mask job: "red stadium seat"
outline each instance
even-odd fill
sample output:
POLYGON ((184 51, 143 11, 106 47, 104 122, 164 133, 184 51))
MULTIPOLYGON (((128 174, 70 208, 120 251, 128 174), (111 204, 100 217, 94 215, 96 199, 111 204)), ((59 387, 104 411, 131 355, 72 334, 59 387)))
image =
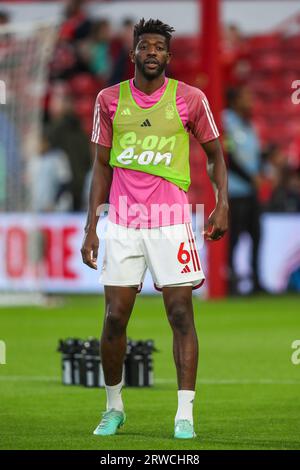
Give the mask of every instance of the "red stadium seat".
POLYGON ((262 144, 276 143, 281 146, 286 147, 291 139, 300 132, 299 125, 299 107, 294 105, 291 100, 293 91, 292 84, 294 80, 299 80, 300 74, 300 63, 299 59, 300 51, 300 35, 287 36, 282 32, 277 32, 273 34, 261 35, 249 38, 250 52, 249 61, 251 65, 251 74, 248 78, 248 82, 252 90, 254 97, 254 101, 253 112, 255 124, 262 144))
POLYGON ((266 51, 270 51, 279 50, 282 46, 283 41, 282 36, 280 33, 272 33, 274 34, 264 35, 259 35, 249 38, 250 50, 252 54, 256 54, 257 52, 266 51))
POLYGON ((200 51, 201 47, 199 40, 197 37, 175 37, 172 41, 171 49, 174 53, 174 57, 181 58, 192 58, 196 56, 200 55, 200 51))
POLYGON ((284 68, 284 57, 280 54, 277 52, 270 53, 269 51, 267 54, 261 54, 255 57, 253 61, 252 62, 253 66, 258 70, 263 69, 266 73, 266 71, 275 72, 279 71, 284 68))
POLYGON ((295 35, 284 38, 282 45, 284 49, 287 53, 291 52, 291 51, 300 53, 300 34, 296 34, 298 35, 295 35))
POLYGON ((90 95, 94 97, 96 97, 97 93, 99 92, 101 88, 101 84, 91 75, 87 73, 82 73, 77 75, 71 79, 70 84, 72 92, 76 95, 90 95))
POLYGON ((93 116, 94 104, 94 99, 86 96, 87 97, 78 98, 75 102, 75 111, 78 116, 83 119, 88 118, 92 120, 93 116))

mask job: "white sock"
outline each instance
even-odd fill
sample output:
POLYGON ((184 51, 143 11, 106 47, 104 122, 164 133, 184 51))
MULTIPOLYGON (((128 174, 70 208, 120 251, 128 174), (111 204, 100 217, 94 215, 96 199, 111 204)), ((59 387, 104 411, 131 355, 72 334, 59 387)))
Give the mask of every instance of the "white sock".
POLYGON ((193 425, 193 404, 195 395, 195 391, 187 390, 179 390, 178 393, 178 406, 177 413, 175 417, 175 422, 180 419, 184 419, 189 420, 193 425))
POLYGON ((105 385, 107 399, 107 403, 106 406, 107 410, 112 409, 112 408, 119 411, 123 411, 124 409, 121 393, 123 385, 123 381, 122 380, 119 384, 112 386, 105 385))

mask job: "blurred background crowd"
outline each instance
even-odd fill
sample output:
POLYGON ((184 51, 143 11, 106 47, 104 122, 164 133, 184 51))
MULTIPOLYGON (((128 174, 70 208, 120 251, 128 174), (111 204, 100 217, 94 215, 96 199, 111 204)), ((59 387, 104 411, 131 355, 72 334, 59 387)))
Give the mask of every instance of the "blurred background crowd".
MULTIPOLYGON (((300 126, 298 116, 299 110, 285 94, 291 95, 291 83, 299 71, 300 36, 284 39, 281 32, 268 33, 262 36, 245 37, 235 24, 223 26, 222 36, 222 75, 224 92, 223 141, 230 172, 230 192, 232 199, 251 196, 257 200, 259 209, 269 211, 300 212, 300 126)), ((33 209, 40 211, 67 210, 81 211, 86 209, 89 176, 93 155, 90 139, 93 122, 93 109, 96 95, 100 90, 133 76, 134 68, 128 56, 132 43, 133 28, 136 18, 124 18, 115 34, 108 18, 92 18, 88 16, 83 0, 67 0, 53 56, 49 67, 47 92, 44 101, 44 120, 45 128, 40 145, 42 163, 35 171, 32 183, 37 182, 37 187, 33 188, 33 209), (48 179, 50 168, 53 180, 48 179), (37 170, 41 177, 36 179, 37 170), (52 185, 58 187, 54 192, 52 185), (68 197, 64 194, 69 191, 68 197)), ((167 74, 192 85, 201 87, 203 79, 199 73, 199 42, 197 37, 175 37, 172 46, 174 57, 167 74)), ((199 202, 199 185, 196 177, 191 190, 190 198, 192 202, 199 202)), ((3 10, 0 14, 0 25, 10 23, 9 14, 3 10)))
MULTIPOLYGON (((221 33, 223 101, 222 128, 222 140, 229 171, 229 188, 231 215, 230 238, 230 258, 232 286, 234 290, 233 253, 241 233, 248 232, 252 240, 252 264, 255 286, 260 289, 257 264, 260 235, 260 217, 262 212, 274 212, 295 213, 300 212, 300 131, 299 108, 291 99, 293 91, 291 84, 300 77, 300 34, 286 34, 284 24, 275 30, 257 35, 245 35, 236 24, 223 24, 221 33)), ((114 29, 108 17, 92 17, 88 14, 83 0, 67 0, 65 4, 53 55, 48 68, 48 83, 43 102, 43 128, 37 157, 33 160, 27 177, 30 190, 32 210, 39 212, 65 211, 86 211, 94 150, 90 142, 93 123, 93 112, 96 96, 100 90, 133 76, 134 68, 129 59, 128 53, 132 46, 133 26, 138 18, 126 17, 114 29)), ((173 59, 168 70, 167 75, 205 89, 205 77, 200 68, 201 47, 205 47, 205 38, 175 35, 172 44, 173 59)), ((203 163, 199 158, 199 147, 192 137, 191 146, 193 179, 189 197, 191 203, 201 203, 203 192, 203 163)), ((0 8, 0 27, 10 22, 10 15, 0 8)), ((6 209, 6 196, 3 184, 0 197, 0 207, 6 209)))

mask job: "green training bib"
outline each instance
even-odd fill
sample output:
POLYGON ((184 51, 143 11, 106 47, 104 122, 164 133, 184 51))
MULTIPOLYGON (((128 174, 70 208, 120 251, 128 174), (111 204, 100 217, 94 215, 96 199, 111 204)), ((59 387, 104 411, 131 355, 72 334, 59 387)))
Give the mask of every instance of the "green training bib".
POLYGON ((118 105, 113 122, 113 139, 110 157, 110 165, 140 171, 159 176, 173 183, 187 192, 190 185, 189 150, 189 135, 183 125, 177 110, 176 101, 176 93, 178 81, 169 78, 164 94, 156 104, 146 109, 139 107, 132 97, 129 80, 120 83, 120 92, 118 105))

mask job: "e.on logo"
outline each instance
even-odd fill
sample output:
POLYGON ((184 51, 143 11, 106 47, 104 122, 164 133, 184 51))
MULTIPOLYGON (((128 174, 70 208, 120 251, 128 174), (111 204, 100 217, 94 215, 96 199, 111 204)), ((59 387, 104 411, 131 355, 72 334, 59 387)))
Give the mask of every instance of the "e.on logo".
POLYGON ((6 86, 4 81, 2 80, 0 80, 0 104, 6 104, 6 86))
POLYGON ((296 340, 294 341, 293 342, 291 346, 293 350, 294 349, 296 350, 292 353, 291 360, 294 365, 299 365, 300 363, 300 340, 296 340))
POLYGON ((0 340, 0 365, 2 365, 6 364, 6 346, 5 342, 0 340))

